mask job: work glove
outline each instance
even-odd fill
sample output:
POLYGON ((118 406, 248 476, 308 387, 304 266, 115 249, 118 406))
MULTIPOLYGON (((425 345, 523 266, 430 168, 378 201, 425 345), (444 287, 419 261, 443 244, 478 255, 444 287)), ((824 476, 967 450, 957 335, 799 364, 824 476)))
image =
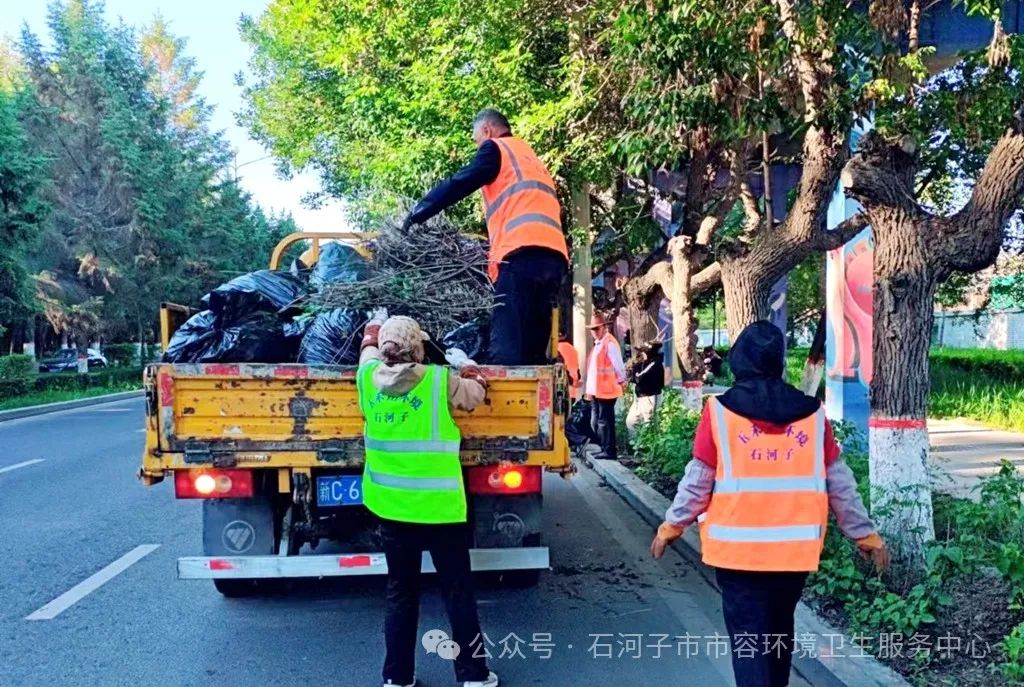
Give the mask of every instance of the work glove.
POLYGON ((878 572, 884 572, 889 566, 891 562, 891 556, 886 544, 879 534, 873 532, 872 534, 857 540, 855 540, 861 557, 865 560, 870 560, 878 572))
POLYGON ((374 347, 378 346, 379 336, 379 331, 382 325, 388 319, 388 313, 386 308, 378 308, 368 312, 368 321, 364 329, 364 333, 360 348, 361 351, 368 347, 374 347))
POLYGON ((650 547, 652 557, 656 560, 662 558, 667 547, 677 540, 683 535, 685 528, 668 522, 663 522, 659 527, 650 547))
POLYGON ((453 368, 460 369, 467 365, 476 365, 475 361, 469 358, 465 352, 458 348, 449 348, 444 354, 446 360, 453 368))
POLYGON ((412 220, 411 215, 406 217, 403 221, 401 228, 402 234, 410 232, 408 231, 417 223, 412 220))

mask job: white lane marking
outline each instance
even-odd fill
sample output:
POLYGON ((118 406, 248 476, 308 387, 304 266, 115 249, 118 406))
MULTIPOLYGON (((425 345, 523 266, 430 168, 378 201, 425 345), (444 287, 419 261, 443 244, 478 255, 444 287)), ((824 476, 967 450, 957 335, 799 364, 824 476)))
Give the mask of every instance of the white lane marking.
POLYGON ((25 620, 50 620, 56 617, 91 593, 95 591, 144 557, 160 547, 161 545, 150 544, 138 546, 93 575, 78 584, 26 617, 25 620))
POLYGON ((0 468, 0 473, 3 473, 15 470, 21 468, 44 462, 44 459, 34 459, 4 467, 0 468))

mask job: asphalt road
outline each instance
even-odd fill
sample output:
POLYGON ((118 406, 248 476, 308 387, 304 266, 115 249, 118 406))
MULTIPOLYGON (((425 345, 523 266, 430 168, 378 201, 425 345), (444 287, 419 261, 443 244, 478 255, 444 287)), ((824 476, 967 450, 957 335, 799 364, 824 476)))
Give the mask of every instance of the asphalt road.
MULTIPOLYGON (((224 687, 381 685, 383 584, 380 578, 296 583, 286 594, 230 601, 221 597, 208 581, 177 581, 174 563, 179 556, 201 555, 199 502, 174 500, 172 484, 146 488, 134 479, 143 442, 141 398, 0 424, 0 686, 214 685, 224 687)), ((507 686, 732 685, 717 594, 697 570, 675 553, 655 564, 646 556, 651 529, 588 470, 569 482, 551 476, 546 483, 545 534, 554 566, 534 589, 515 590, 486 585, 478 591, 483 628, 491 645, 492 665, 507 686)), ((455 684, 450 663, 423 650, 418 656, 419 683, 427 687, 455 684)), ((440 600, 432 590, 425 596, 420 630, 447 629, 440 600)))

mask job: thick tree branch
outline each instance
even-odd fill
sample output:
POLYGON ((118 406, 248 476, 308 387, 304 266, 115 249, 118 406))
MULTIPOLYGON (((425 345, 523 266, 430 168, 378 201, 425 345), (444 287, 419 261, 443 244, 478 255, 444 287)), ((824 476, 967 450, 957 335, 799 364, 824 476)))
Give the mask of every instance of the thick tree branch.
POLYGON ((991 152, 974 188, 970 199, 963 209, 948 220, 938 220, 942 241, 939 255, 950 269, 973 272, 992 264, 998 256, 1007 222, 1024 203, 1024 115, 1022 111, 1012 127, 1005 132, 991 152))
POLYGON ((868 219, 862 214, 858 213, 842 222, 832 229, 819 233, 814 243, 815 250, 826 251, 835 249, 842 246, 855 237, 868 225, 868 219))
POLYGON ((817 58, 808 47, 807 37, 800 27, 796 12, 796 0, 774 0, 781 19, 783 33, 793 46, 793 58, 797 71, 805 104, 805 122, 816 122, 822 110, 823 98, 821 76, 816 67, 817 58))
POLYGON ((722 272, 720 263, 716 261, 695 274, 692 278, 691 283, 691 290, 693 294, 698 295, 706 292, 721 285, 721 276, 722 272))

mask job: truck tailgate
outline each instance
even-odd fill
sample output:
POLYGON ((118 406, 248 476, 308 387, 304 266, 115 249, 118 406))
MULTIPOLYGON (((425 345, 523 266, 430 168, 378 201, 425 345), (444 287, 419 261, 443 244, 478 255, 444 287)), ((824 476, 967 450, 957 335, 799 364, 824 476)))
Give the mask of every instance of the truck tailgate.
MULTIPOLYGON (((361 461, 363 420, 358 406, 354 367, 262 364, 159 364, 149 373, 155 376, 152 404, 159 427, 158 451, 184 454, 184 463, 207 463, 220 456, 230 459, 231 454, 242 453, 255 463, 254 452, 316 452, 319 463, 352 463, 361 461)), ((486 402, 471 413, 454 413, 463 435, 463 451, 465 462, 526 461, 527 453, 555 451, 562 418, 554 411, 565 386, 559 383, 560 367, 543 366, 535 367, 483 367, 490 385, 486 402)))

